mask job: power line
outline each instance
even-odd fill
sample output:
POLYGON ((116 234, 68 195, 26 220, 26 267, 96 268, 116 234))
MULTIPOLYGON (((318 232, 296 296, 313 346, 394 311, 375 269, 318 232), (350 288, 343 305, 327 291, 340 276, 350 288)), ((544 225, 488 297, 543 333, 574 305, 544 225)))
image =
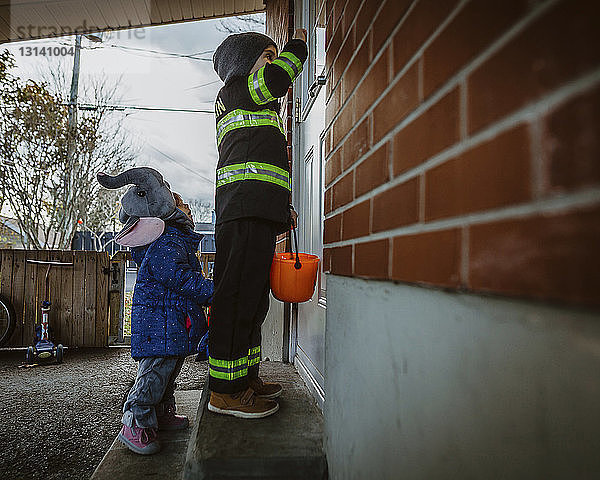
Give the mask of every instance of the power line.
MULTIPOLYGON (((121 105, 99 105, 80 103, 76 106, 81 110, 91 111, 103 108, 110 110, 122 111, 129 110, 154 111, 176 112, 189 113, 199 113, 214 114, 214 110, 192 109, 179 108, 157 107, 143 106, 121 105)), ((64 103, 61 105, 69 105, 68 103, 64 103)))
MULTIPOLYGON (((212 58, 200 58, 197 56, 215 52, 213 50, 209 50, 192 54, 187 54, 168 52, 161 51, 128 46, 103 43, 103 44, 95 46, 82 46, 81 49, 94 50, 101 49, 105 47, 116 48, 128 51, 135 52, 150 53, 176 58, 183 58, 204 61, 208 61, 212 62, 212 58)), ((70 43, 62 42, 57 42, 61 45, 74 46, 70 43)))
MULTIPOLYGON (((113 48, 117 48, 125 50, 144 52, 157 54, 179 58, 187 58, 195 60, 206 61, 211 61, 212 63, 212 58, 199 58, 196 56, 207 53, 211 53, 211 51, 204 52, 200 52, 195 54, 184 54, 168 52, 132 47, 125 46, 121 45, 107 44, 105 46, 113 48)), ((94 47, 97 48, 103 48, 101 47, 94 47)))
POLYGON ((194 89, 196 89, 211 85, 217 83, 222 83, 221 80, 217 80, 198 85, 185 89, 184 90, 184 91, 188 91, 194 89))
POLYGON ((154 146, 146 142, 149 147, 155 150, 166 158, 193 174, 204 180, 210 182, 214 186, 214 180, 208 178, 189 168, 189 167, 160 150, 154 146))

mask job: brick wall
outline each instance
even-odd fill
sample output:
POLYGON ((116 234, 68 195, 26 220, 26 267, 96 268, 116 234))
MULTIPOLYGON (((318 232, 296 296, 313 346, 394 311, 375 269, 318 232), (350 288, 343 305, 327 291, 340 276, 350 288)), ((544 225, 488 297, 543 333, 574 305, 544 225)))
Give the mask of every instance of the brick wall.
POLYGON ((327 0, 327 80, 324 267, 333 274, 403 282, 600 306, 600 48, 600 4, 592 0, 506 0, 498 3, 485 0, 327 0))
POLYGON ((266 33, 277 42, 279 48, 282 48, 288 40, 289 36, 289 30, 290 8, 289 0, 268 0, 265 2, 266 18, 266 33))

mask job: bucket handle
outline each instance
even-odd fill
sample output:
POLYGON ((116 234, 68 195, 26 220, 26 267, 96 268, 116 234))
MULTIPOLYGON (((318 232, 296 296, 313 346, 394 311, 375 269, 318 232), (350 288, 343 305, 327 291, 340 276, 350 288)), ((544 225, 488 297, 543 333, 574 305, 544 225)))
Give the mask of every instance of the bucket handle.
MULTIPOLYGON (((294 267, 297 270, 301 269, 302 265, 299 259, 299 255, 297 235, 296 229, 293 225, 291 229, 293 232, 295 244, 296 252, 296 258, 295 262, 294 267)), ((292 253, 293 255, 293 250, 292 253)))

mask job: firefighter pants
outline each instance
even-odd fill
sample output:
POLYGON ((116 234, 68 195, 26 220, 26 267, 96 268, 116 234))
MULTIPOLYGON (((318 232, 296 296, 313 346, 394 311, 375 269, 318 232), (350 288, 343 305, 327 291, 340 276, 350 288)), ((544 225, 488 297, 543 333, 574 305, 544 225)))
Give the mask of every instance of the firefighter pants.
POLYGON ((215 287, 211 309, 211 316, 209 330, 209 390, 220 393, 234 393, 247 389, 249 378, 257 377, 260 362, 261 326, 269 309, 270 271, 274 253, 278 224, 269 221, 255 218, 244 218, 217 225, 215 230, 216 250, 213 274, 215 287))

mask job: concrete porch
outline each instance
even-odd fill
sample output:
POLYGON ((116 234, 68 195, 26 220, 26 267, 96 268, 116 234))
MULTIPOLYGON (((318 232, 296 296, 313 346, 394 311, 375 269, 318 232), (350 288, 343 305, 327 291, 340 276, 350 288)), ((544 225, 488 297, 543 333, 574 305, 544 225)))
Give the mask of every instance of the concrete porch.
POLYGON ((265 380, 280 382, 283 386, 283 393, 279 399, 280 409, 276 414, 265 419, 253 420, 244 420, 212 413, 207 410, 208 390, 176 391, 178 411, 189 416, 191 424, 190 429, 182 432, 161 434, 162 451, 155 455, 146 457, 132 453, 116 439, 92 476, 92 480, 113 480, 143 478, 183 478, 187 480, 230 479, 327 479, 327 463, 323 448, 323 416, 293 365, 277 362, 262 362, 261 375, 265 380))

